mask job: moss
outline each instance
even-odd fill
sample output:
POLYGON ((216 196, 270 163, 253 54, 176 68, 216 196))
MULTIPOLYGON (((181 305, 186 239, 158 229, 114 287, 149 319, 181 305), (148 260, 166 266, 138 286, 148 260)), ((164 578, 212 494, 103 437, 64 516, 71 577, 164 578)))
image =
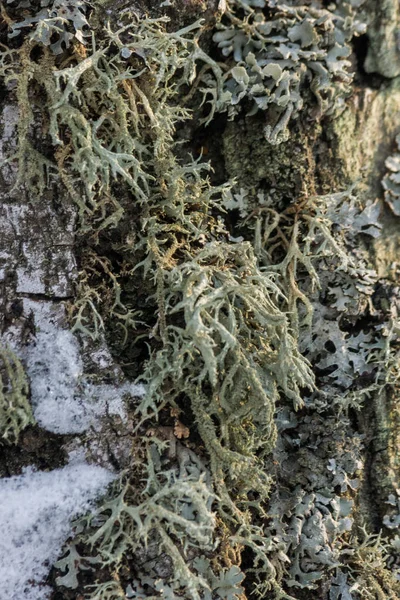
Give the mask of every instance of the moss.
POLYGON ((260 131, 262 124, 259 118, 247 118, 233 121, 228 123, 223 135, 223 149, 225 160, 226 170, 231 180, 236 180, 246 189, 263 189, 272 194, 277 204, 283 201, 284 203, 299 197, 306 189, 312 194, 315 190, 315 184, 307 178, 313 170, 313 139, 317 134, 312 131, 307 133, 299 128, 293 131, 288 141, 276 146, 270 144, 263 139, 260 131), (241 144, 236 143, 240 138, 241 144))

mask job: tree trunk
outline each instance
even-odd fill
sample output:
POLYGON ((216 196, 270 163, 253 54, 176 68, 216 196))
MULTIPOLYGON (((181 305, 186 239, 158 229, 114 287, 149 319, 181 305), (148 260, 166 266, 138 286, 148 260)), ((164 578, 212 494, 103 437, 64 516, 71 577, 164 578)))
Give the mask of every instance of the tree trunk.
POLYGON ((0 543, 0 600, 156 598, 199 600, 243 600, 255 593, 265 599, 350 600, 400 598, 399 334, 400 166, 400 10, 397 0, 303 0, 175 0, 160 2, 41 2, 9 0, 1 9, 1 34, 0 329, 0 518, 6 543, 0 543))

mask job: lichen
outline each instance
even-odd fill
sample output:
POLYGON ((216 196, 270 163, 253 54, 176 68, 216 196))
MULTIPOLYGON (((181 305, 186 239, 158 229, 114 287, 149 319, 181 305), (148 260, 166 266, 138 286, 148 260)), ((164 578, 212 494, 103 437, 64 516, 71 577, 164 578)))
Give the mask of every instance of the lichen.
MULTIPOLYGON (((114 598, 115 592, 129 586, 134 589, 141 583, 147 585, 156 595, 157 589, 157 569, 161 566, 151 557, 165 554, 169 586, 184 593, 185 597, 200 600, 202 592, 209 587, 207 580, 191 564, 198 551, 206 552, 214 549, 213 534, 215 527, 215 515, 210 511, 213 498, 207 471, 194 454, 178 444, 175 465, 171 464, 171 459, 163 450, 166 444, 150 439, 144 440, 136 439, 129 473, 123 474, 98 509, 77 523, 78 532, 77 541, 87 547, 96 549, 97 557, 88 560, 93 564, 100 563, 103 569, 120 570, 126 556, 135 556, 137 566, 123 577, 123 572, 113 581, 95 584, 90 592, 90 598, 114 598)), ((64 576, 59 580, 61 585, 75 588, 75 577, 70 580, 64 576)), ((58 563, 59 568, 68 568, 68 563, 63 560, 58 563)))
POLYGON ((20 433, 29 425, 34 424, 34 420, 31 407, 29 401, 29 384, 25 373, 24 368, 16 354, 7 346, 0 346, 0 432, 1 440, 6 443, 17 444, 20 433))
POLYGON ((84 29, 89 26, 85 16, 88 5, 84 0, 70 0, 67 5, 60 0, 41 0, 39 11, 36 4, 30 0, 23 1, 13 0, 6 0, 13 10, 25 9, 24 19, 20 21, 14 21, 9 17, 10 30, 8 34, 9 39, 15 38, 26 30, 30 30, 27 36, 29 40, 49 47, 55 55, 61 54, 64 50, 69 48, 74 37, 84 44, 84 29), (69 31, 72 27, 73 33, 69 31))
MULTIPOLYGON (((222 65, 203 51, 201 21, 172 32, 165 17, 154 19, 125 10, 117 26, 107 23, 90 37, 73 40, 74 19, 62 23, 68 35, 56 48, 42 32, 53 24, 50 12, 35 12, 29 2, 29 23, 9 24, 18 39, 2 52, 0 72, 15 93, 20 113, 17 152, 5 160, 19 163, 17 186, 27 186, 33 199, 54 183, 77 208, 79 217, 80 269, 75 298, 69 305, 72 328, 81 337, 108 335, 123 354, 132 346, 148 347, 140 379, 147 393, 136 405, 131 462, 99 506, 76 525, 76 537, 59 564, 58 586, 82 587, 80 571, 84 570, 88 598, 107 600, 130 597, 238 600, 251 591, 261 597, 292 600, 298 589, 318 593, 322 584, 330 586, 330 600, 347 593, 361 599, 365 590, 379 598, 395 589, 380 540, 369 537, 362 541, 354 532, 363 456, 363 436, 352 430, 351 419, 375 392, 398 384, 397 353, 398 329, 380 310, 376 321, 365 323, 365 315, 373 311, 376 280, 364 240, 379 237, 381 202, 360 199, 357 186, 320 195, 302 176, 311 165, 311 151, 297 166, 297 190, 290 190, 292 179, 277 190, 260 174, 216 185, 210 182, 210 165, 185 153, 182 137, 191 120, 189 105, 209 104, 204 120, 210 123, 218 111, 235 118, 243 106, 249 119, 266 115, 259 138, 254 134, 253 144, 276 144, 287 137, 290 120, 302 113, 317 119, 343 111, 352 79, 348 60, 351 38, 363 31, 357 20, 356 2, 342 2, 325 9, 274 0, 229 1, 220 3, 222 18, 212 38, 226 60, 222 65), (34 146, 36 120, 45 122, 50 150, 45 157, 34 146), (38 87, 43 101, 42 112, 29 101, 38 87), (368 561, 378 556, 378 575, 372 573, 368 561)), ((274 165, 281 181, 287 170, 276 152, 274 165)), ((77 13, 86 14, 82 4, 74 3, 77 13)))
POLYGON ((350 538, 349 543, 349 554, 351 553, 349 573, 349 577, 350 581, 355 582, 352 587, 355 587, 357 595, 361 598, 366 598, 372 600, 395 600, 399 597, 400 589, 400 583, 396 578, 394 573, 387 568, 387 561, 389 550, 389 545, 381 536, 381 534, 370 534, 362 527, 357 533, 350 538))
POLYGON ((264 136, 269 143, 277 144, 288 138, 288 123, 309 105, 309 88, 316 101, 316 106, 311 103, 310 112, 314 118, 338 113, 344 109, 346 97, 350 94, 350 86, 352 79, 348 57, 351 53, 350 42, 353 37, 363 32, 365 28, 357 19, 357 15, 350 2, 341 2, 332 8, 322 9, 292 2, 286 3, 274 0, 263 0, 259 2, 247 2, 240 0, 228 0, 226 10, 213 38, 227 62, 226 67, 217 80, 210 74, 205 75, 203 93, 211 108, 206 122, 210 122, 215 112, 228 112, 228 117, 233 118, 245 103, 250 115, 260 111, 267 111, 267 122, 264 128, 264 136))

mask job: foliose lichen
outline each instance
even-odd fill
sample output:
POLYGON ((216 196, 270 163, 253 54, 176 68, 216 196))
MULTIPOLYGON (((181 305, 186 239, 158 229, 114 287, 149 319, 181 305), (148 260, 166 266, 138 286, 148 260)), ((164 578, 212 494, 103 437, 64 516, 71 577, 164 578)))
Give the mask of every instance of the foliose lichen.
POLYGON ((312 5, 274 0, 263 0, 252 2, 241 0, 228 0, 223 17, 213 38, 224 58, 224 68, 217 80, 210 74, 205 73, 203 93, 211 108, 207 122, 211 120, 215 112, 227 112, 232 119, 244 105, 250 116, 258 111, 268 111, 264 134, 269 143, 276 144, 288 138, 288 122, 309 106, 313 118, 336 114, 344 109, 346 97, 350 94, 352 77, 349 58, 351 51, 350 43, 353 37, 362 33, 366 27, 357 19, 357 10, 350 1, 341 2, 326 9, 312 5), (317 102, 313 107, 308 90, 317 102))

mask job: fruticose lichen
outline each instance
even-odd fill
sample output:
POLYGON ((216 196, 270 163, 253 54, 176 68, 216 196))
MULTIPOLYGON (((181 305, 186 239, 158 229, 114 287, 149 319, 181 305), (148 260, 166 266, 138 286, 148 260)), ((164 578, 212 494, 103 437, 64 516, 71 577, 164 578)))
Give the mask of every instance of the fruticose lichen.
POLYGON ((16 354, 8 346, 0 346, 0 431, 1 441, 16 444, 20 434, 27 426, 35 422, 29 400, 29 384, 25 373, 24 368, 16 354))
POLYGON ((285 475, 284 480, 291 490, 273 497, 268 514, 275 516, 270 528, 271 536, 283 541, 279 549, 288 558, 287 573, 283 578, 290 588, 316 589, 327 573, 346 561, 341 536, 353 529, 353 496, 359 487, 358 472, 362 466, 361 439, 352 434, 350 445, 345 442, 345 432, 350 424, 346 415, 349 410, 359 409, 370 395, 376 393, 392 379, 391 371, 397 359, 391 330, 357 328, 358 316, 370 305, 377 274, 368 266, 368 255, 354 242, 362 236, 379 237, 381 227, 379 219, 381 207, 377 201, 360 206, 354 189, 322 197, 310 195, 283 209, 262 191, 256 193, 243 189, 236 193, 228 190, 223 201, 226 209, 238 210, 240 217, 236 233, 253 239, 253 244, 261 272, 275 272, 280 274, 282 298, 300 349, 310 362, 316 376, 316 389, 302 396, 307 412, 297 415, 281 400, 276 419, 279 434, 274 453, 285 475), (345 321, 356 324, 350 332, 344 325, 345 321), (335 442, 340 452, 333 450, 335 442))
POLYGON ((80 269, 75 298, 68 307, 74 332, 82 336, 108 335, 121 356, 133 347, 148 347, 139 379, 147 394, 136 404, 131 462, 97 509, 76 524, 76 536, 59 563, 58 587, 81 588, 81 570, 85 571, 85 592, 90 599, 142 598, 238 600, 253 592, 264 598, 293 600, 301 589, 318 594, 324 584, 332 600, 392 597, 398 587, 385 561, 384 544, 355 528, 360 471, 363 467, 363 436, 352 430, 351 420, 369 397, 386 386, 397 386, 396 356, 397 330, 381 310, 375 322, 364 323, 368 309, 373 313, 376 278, 364 240, 380 236, 380 202, 360 202, 357 187, 322 195, 308 188, 295 201, 262 186, 261 178, 251 188, 241 182, 212 183, 210 165, 190 157, 177 133, 190 125, 189 103, 210 103, 211 111, 204 118, 209 124, 217 112, 226 112, 234 119, 243 105, 250 114, 265 110, 266 119, 259 143, 277 143, 287 138, 289 120, 302 114, 317 118, 342 111, 351 88, 350 41, 364 30, 357 20, 357 2, 343 2, 327 7, 274 0, 227 0, 212 40, 227 61, 221 65, 203 51, 201 21, 172 32, 167 19, 123 11, 117 25, 108 23, 84 38, 78 33, 91 28, 89 5, 73 2, 64 19, 59 2, 37 11, 29 2, 27 22, 9 23, 13 43, 1 51, 0 74, 15 94, 20 113, 17 152, 6 160, 19 164, 17 186, 25 186, 35 199, 51 184, 76 205, 79 217, 80 269), (35 124, 43 122, 51 151, 44 156, 34 145, 35 124), (42 110, 30 102, 38 88, 42 99, 42 110), (60 36, 56 45, 43 33, 51 28, 60 36), (375 556, 379 570, 375 574, 367 561, 375 556))
POLYGON ((82 0, 70 0, 67 5, 61 0, 41 0, 39 12, 35 3, 30 0, 7 0, 7 4, 11 6, 11 10, 16 11, 17 18, 14 22, 10 16, 10 30, 8 36, 9 40, 16 37, 28 30, 28 40, 39 43, 45 46, 49 46, 52 52, 57 55, 69 48, 71 43, 74 38, 84 44, 84 30, 88 25, 85 15, 88 5, 82 0), (20 14, 20 10, 24 10, 24 20, 18 20, 20 14), (71 25, 73 33, 69 30, 71 25))
MULTIPOLYGON (((166 569, 168 576, 168 585, 175 590, 181 589, 189 598, 200 599, 202 590, 209 588, 207 580, 190 565, 198 552, 211 552, 214 546, 213 535, 216 525, 215 515, 210 511, 214 495, 211 490, 209 474, 194 453, 178 444, 176 456, 177 465, 169 468, 162 451, 165 443, 136 439, 129 475, 124 473, 98 510, 78 522, 78 542, 84 542, 87 547, 96 549, 96 559, 89 559, 89 563, 99 563, 112 571, 120 569, 121 561, 129 555, 134 559, 137 566, 124 579, 131 587, 146 584, 156 590, 161 580, 156 569, 166 569), (164 559, 157 565, 157 558, 164 554, 164 559), (167 561, 163 568, 162 561, 167 561)), ((91 597, 96 598, 108 597, 105 590, 122 587, 118 577, 116 581, 101 585, 96 585, 91 597)), ((57 565, 64 569, 66 564, 63 560, 57 565)), ((67 583, 65 578, 60 580, 61 585, 67 583)), ((68 587, 77 587, 74 583, 68 587)))
MULTIPOLYGON (((179 411, 180 395, 190 381, 186 402, 194 413, 197 427, 208 451, 214 490, 222 495, 214 500, 222 524, 237 531, 236 545, 248 545, 257 555, 260 574, 273 572, 259 526, 251 525, 249 494, 259 494, 261 505, 267 498, 271 480, 262 467, 262 456, 272 449, 275 437, 273 410, 279 388, 300 403, 300 386, 312 385, 312 376, 291 335, 286 315, 279 310, 277 303, 280 293, 272 279, 258 273, 250 244, 228 245, 223 222, 210 215, 223 189, 212 187, 206 177, 207 167, 192 161, 181 165, 174 156, 174 125, 188 116, 175 102, 177 69, 184 69, 184 83, 191 80, 195 57, 201 57, 193 36, 199 28, 199 23, 171 35, 164 30, 164 20, 136 19, 116 32, 106 28, 103 45, 74 54, 75 65, 56 70, 51 48, 33 61, 32 50, 40 42, 25 39, 18 53, 5 56, 4 73, 8 82, 17 81, 17 96, 21 113, 18 151, 20 175, 18 184, 36 183, 38 192, 57 175, 79 208, 81 231, 96 235, 123 222, 125 210, 115 196, 114 185, 126 185, 143 223, 132 232, 137 242, 124 248, 127 257, 133 251, 144 259, 137 265, 152 283, 159 317, 153 329, 161 349, 156 349, 142 378, 149 392, 138 409, 144 419, 158 415, 165 405, 179 411), (53 144, 59 147, 54 164, 32 152, 28 126, 33 116, 28 100, 33 80, 43 88, 50 111, 49 131, 53 144), (208 407, 209 387, 215 388, 208 407), (270 367, 264 374, 262 368, 264 362, 270 367), (194 303, 205 304, 200 312, 194 303), (221 422, 213 424, 213 415, 221 422)), ((193 479, 193 467, 185 477, 181 470, 155 475, 154 456, 150 453, 140 479, 147 481, 142 492, 138 487, 135 467, 123 477, 126 483, 104 506, 105 514, 112 511, 106 525, 97 528, 103 517, 89 517, 81 540, 96 547, 102 558, 102 565, 120 569, 130 553, 146 546, 149 537, 171 555, 172 569, 167 581, 171 589, 184 589, 188 598, 200 598, 201 591, 214 585, 221 597, 237 594, 242 576, 228 569, 209 570, 209 582, 183 561, 180 539, 185 532, 183 549, 192 546, 200 553, 213 551, 215 519, 210 500, 215 492, 200 480, 193 479), (187 517, 180 515, 186 504, 192 504, 187 517)), ((99 328, 103 325, 95 303, 100 297, 92 293, 75 307, 75 330, 86 332, 85 308, 88 302, 99 328)), ((119 283, 103 256, 84 262, 88 274, 100 267, 110 278, 114 292, 113 308, 121 306, 119 283)), ((95 586, 92 597, 107 597, 117 585, 113 581, 95 586)))

